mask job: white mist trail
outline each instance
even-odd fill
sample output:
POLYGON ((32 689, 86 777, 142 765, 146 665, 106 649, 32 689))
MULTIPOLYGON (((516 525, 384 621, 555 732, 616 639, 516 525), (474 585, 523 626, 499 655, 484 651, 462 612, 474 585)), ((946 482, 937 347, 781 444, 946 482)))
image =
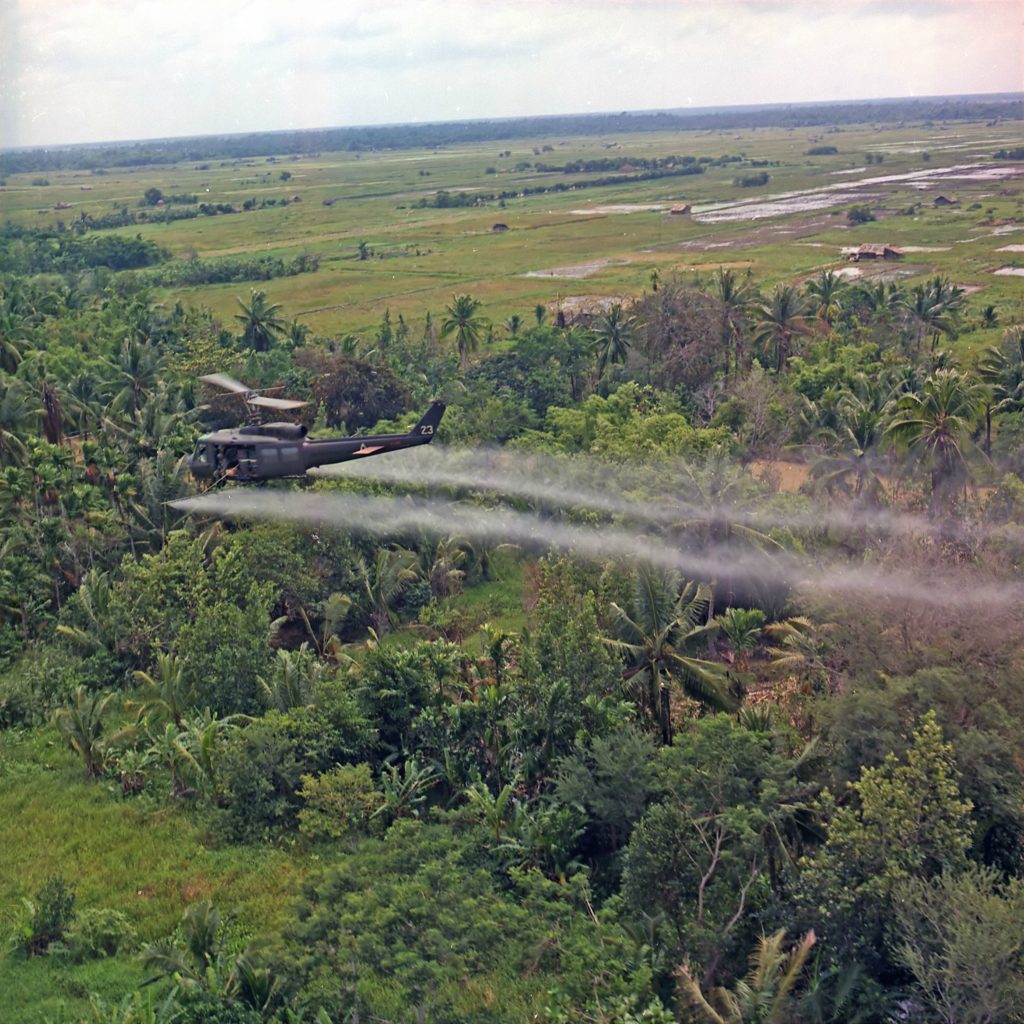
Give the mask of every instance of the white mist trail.
POLYGON ((407 498, 386 498, 334 493, 241 490, 210 494, 171 503, 181 511, 221 517, 281 520, 345 529, 378 537, 419 532, 439 536, 461 536, 469 540, 510 542, 526 547, 554 549, 596 560, 619 559, 644 562, 659 568, 677 570, 693 578, 713 580, 723 575, 754 580, 769 578, 829 595, 857 594, 901 599, 920 605, 943 607, 1024 601, 1024 586, 996 581, 980 583, 972 579, 966 587, 962 575, 936 573, 925 576, 833 562, 826 564, 801 564, 793 555, 767 554, 759 550, 706 546, 695 552, 612 526, 590 527, 550 521, 537 514, 407 498))
POLYGON ((830 528, 861 531, 870 530, 889 536, 938 537, 949 538, 961 532, 960 524, 882 508, 853 510, 820 508, 811 513, 788 512, 784 514, 727 502, 694 502, 684 496, 694 488, 679 464, 655 477, 651 470, 616 467, 593 460, 541 455, 497 448, 455 449, 432 445, 409 451, 400 459, 351 462, 314 471, 317 476, 338 479, 370 480, 412 487, 494 492, 564 508, 578 507, 625 517, 635 522, 661 526, 699 517, 713 518, 762 530, 787 529, 822 531, 830 528), (631 499, 627 494, 654 490, 653 496, 631 499))

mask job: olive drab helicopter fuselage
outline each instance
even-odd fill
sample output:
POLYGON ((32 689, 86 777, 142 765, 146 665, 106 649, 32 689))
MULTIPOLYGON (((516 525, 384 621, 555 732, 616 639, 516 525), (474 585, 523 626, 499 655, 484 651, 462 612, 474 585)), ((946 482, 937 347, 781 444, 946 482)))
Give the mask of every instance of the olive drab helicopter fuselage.
POLYGON ((445 410, 444 402, 434 401, 423 417, 410 431, 403 433, 317 439, 308 437, 306 426, 289 422, 259 423, 255 408, 294 409, 304 406, 303 402, 265 397, 223 374, 212 374, 199 379, 239 395, 250 408, 250 421, 242 426, 215 431, 199 438, 188 462, 190 473, 199 480, 252 482, 289 477, 302 477, 308 469, 431 443, 445 410))

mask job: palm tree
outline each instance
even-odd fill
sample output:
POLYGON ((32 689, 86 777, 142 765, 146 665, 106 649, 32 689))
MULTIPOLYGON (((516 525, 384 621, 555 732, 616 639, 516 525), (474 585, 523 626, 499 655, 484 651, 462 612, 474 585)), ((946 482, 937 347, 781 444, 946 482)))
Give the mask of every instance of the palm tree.
POLYGON ((146 984, 166 978, 172 979, 178 992, 188 993, 206 990, 219 995, 229 1004, 239 1003, 253 1011, 259 1020, 267 1020, 280 999, 281 980, 268 967, 257 967, 252 946, 241 953, 230 955, 227 946, 233 914, 226 921, 210 900, 206 900, 188 907, 175 934, 179 941, 149 944, 142 952, 142 966, 152 974, 146 984))
POLYGON ((736 665, 739 670, 746 671, 748 652, 754 649, 761 637, 766 616, 762 610, 756 608, 748 609, 732 607, 714 620, 732 647, 736 665))
POLYGON ((471 548, 467 543, 456 538, 448 538, 437 543, 436 548, 424 547, 420 560, 421 575, 429 582, 433 596, 437 598, 444 598, 460 592, 466 574, 462 566, 466 564, 471 548))
POLYGON ((638 320, 634 317, 625 315, 621 304, 615 304, 598 322, 594 330, 594 348, 598 356, 598 375, 602 378, 608 364, 625 363, 632 343, 632 336, 638 320))
POLYGON ((765 626, 765 631, 776 644, 768 649, 773 667, 808 683, 816 690, 828 686, 832 673, 830 666, 831 656, 835 645, 831 638, 835 625, 831 623, 816 624, 806 617, 798 616, 765 626))
POLYGON ((306 342, 310 334, 310 326, 301 323, 297 320, 293 320, 288 324, 287 331, 287 337, 289 344, 293 347, 302 347, 306 342))
POLYGON ((828 325, 830 331, 840 311, 840 301, 843 292, 848 289, 848 284, 840 274, 830 269, 824 269, 819 272, 818 276, 807 284, 806 293, 813 301, 816 308, 816 316, 828 325))
POLYGON ((207 792, 216 798, 220 790, 217 769, 217 762, 225 736, 235 732, 243 725, 253 721, 247 715, 218 716, 207 707, 185 720, 180 740, 190 759, 190 763, 198 772, 207 792))
POLYGON ((990 391, 985 402, 985 453, 989 453, 991 449, 991 412, 1017 412, 1024 408, 1024 327, 1014 326, 1005 331, 1000 347, 992 346, 986 349, 978 363, 978 373, 990 391))
POLYGON ((118 630, 113 608, 114 593, 109 573, 93 567, 83 577, 77 592, 78 605, 86 624, 84 629, 63 624, 56 626, 56 632, 70 640, 88 654, 105 650, 112 652, 116 643, 118 630))
POLYGON ((755 301, 756 291, 750 279, 741 280, 732 269, 720 268, 713 279, 711 293, 721 306, 719 337, 723 352, 726 378, 730 371, 730 347, 733 351, 732 363, 738 373, 743 363, 743 325, 755 301))
POLYGON ((773 291, 768 302, 760 305, 758 309, 759 328, 754 340, 767 349, 774 348, 776 372, 781 373, 792 353, 794 337, 808 333, 810 322, 804 301, 795 287, 790 285, 779 285, 773 291))
POLYGON ((700 982, 692 973, 688 962, 676 970, 677 985, 681 1003, 688 1007, 694 1021, 703 1024, 787 1024, 797 1018, 797 1001, 792 994, 817 938, 811 930, 787 954, 784 950, 785 930, 780 930, 769 936, 762 935, 750 959, 751 967, 746 977, 735 982, 733 988, 715 987, 706 998, 700 982))
POLYGON ((983 390, 978 383, 955 370, 939 370, 927 379, 920 393, 905 395, 899 402, 895 416, 886 432, 895 441, 902 444, 931 471, 930 515, 936 516, 947 509, 958 491, 969 479, 967 453, 973 445, 971 438, 984 398, 983 390))
POLYGON ((287 332, 288 324, 280 315, 282 308, 281 303, 268 304, 265 292, 258 289, 251 289, 248 305, 241 299, 236 300, 242 312, 233 318, 243 327, 242 340, 247 346, 258 352, 269 351, 276 338, 287 332))
POLYGON ((0 370, 10 373, 14 373, 24 354, 26 346, 30 342, 32 327, 42 320, 32 298, 32 289, 19 283, 0 288, 0 370))
POLYGON ((24 464, 28 451, 25 441, 29 432, 37 427, 40 410, 31 391, 15 378, 0 374, 0 466, 11 466, 24 464))
POLYGON ((135 671, 134 676, 142 690, 140 698, 128 704, 138 709, 139 717, 155 722, 167 719, 180 729, 187 711, 193 704, 195 695, 192 683, 187 676, 183 663, 176 656, 158 653, 155 675, 141 671, 135 671))
MULTIPOLYGON (((715 449, 701 466, 684 464, 678 481, 673 481, 673 491, 678 501, 677 505, 669 504, 665 511, 673 518, 671 529, 679 533, 683 542, 692 541, 706 548, 752 547, 762 552, 779 552, 783 545, 756 525, 756 501, 760 494, 752 478, 737 465, 730 454, 721 449, 715 449)), ((708 614, 713 616, 720 580, 710 581, 708 614)), ((736 578, 727 578, 724 587, 727 601, 732 599, 736 578)))
POLYGON ((186 733, 172 722, 165 722, 162 732, 155 733, 149 732, 150 744, 147 750, 149 757, 159 762, 170 774, 172 795, 177 798, 194 794, 194 789, 189 783, 198 771, 198 766, 193 755, 186 744, 186 733))
POLYGON ((22 358, 22 342, 27 336, 27 331, 19 319, 0 306, 0 370, 10 373, 14 373, 22 358))
POLYGON ((323 665, 310 650, 306 642, 296 651, 277 649, 273 670, 269 677, 256 676, 267 707, 285 712, 295 707, 307 707, 313 704, 316 685, 323 673, 323 665))
POLYGON ((357 563, 358 589, 353 604, 366 617, 377 636, 383 635, 394 622, 393 607, 402 593, 418 577, 415 569, 416 555, 408 550, 379 548, 371 564, 361 560, 357 563))
POLYGON ((634 593, 630 613, 614 603, 610 605, 616 635, 605 640, 608 645, 624 654, 627 662, 622 677, 639 708, 658 724, 664 744, 670 744, 672 739, 671 696, 673 682, 678 681, 688 696, 704 705, 719 709, 734 709, 737 703, 726 691, 724 685, 726 673, 723 665, 695 657, 693 651, 717 630, 717 624, 706 622, 710 593, 706 585, 683 581, 678 574, 641 565, 636 572, 634 593))
POLYGON ((453 302, 445 310, 447 316, 442 325, 440 336, 445 338, 454 333, 458 349, 461 367, 465 371, 468 364, 468 354, 477 351, 480 346, 482 336, 488 325, 485 319, 477 315, 482 303, 468 295, 453 296, 453 302))
POLYGON ((522 317, 517 314, 511 314, 506 320, 503 325, 511 338, 516 338, 522 327, 522 317))
POLYGON ((940 335, 955 336, 960 314, 965 304, 965 294, 963 289, 953 285, 948 278, 937 276, 928 283, 915 286, 904 302, 904 306, 917 326, 917 350, 924 334, 929 334, 932 339, 931 350, 935 352, 940 335))
POLYGON ((835 410, 837 423, 831 434, 830 453, 812 467, 811 478, 830 492, 836 488, 849 489, 851 480, 853 498, 874 504, 880 503, 885 491, 884 483, 878 471, 879 454, 893 410, 893 393, 882 385, 863 380, 851 390, 842 392, 835 410))
POLYGON ((109 364, 114 372, 113 386, 116 390, 110 402, 110 410, 130 415, 133 421, 137 421, 140 409, 156 387, 161 375, 161 359, 158 350, 153 346, 129 338, 124 341, 115 360, 109 364))
POLYGON ((110 736, 105 736, 105 720, 111 713, 118 695, 112 692, 105 695, 90 692, 83 686, 77 686, 73 692, 71 705, 56 709, 52 721, 66 742, 82 759, 86 775, 91 778, 101 774, 112 746, 128 732, 123 732, 110 736))
POLYGON ((101 382, 88 370, 84 370, 71 379, 65 390, 66 397, 72 414, 72 426, 86 439, 92 431, 98 430, 102 418, 105 405, 101 389, 101 382))

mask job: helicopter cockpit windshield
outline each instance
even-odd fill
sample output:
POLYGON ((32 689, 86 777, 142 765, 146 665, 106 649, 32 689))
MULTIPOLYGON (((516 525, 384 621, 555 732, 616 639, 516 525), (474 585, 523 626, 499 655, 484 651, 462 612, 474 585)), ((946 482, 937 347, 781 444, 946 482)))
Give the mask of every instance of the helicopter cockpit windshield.
POLYGON ((196 476, 212 476, 215 466, 215 451, 213 445, 199 441, 188 461, 190 471, 196 476))

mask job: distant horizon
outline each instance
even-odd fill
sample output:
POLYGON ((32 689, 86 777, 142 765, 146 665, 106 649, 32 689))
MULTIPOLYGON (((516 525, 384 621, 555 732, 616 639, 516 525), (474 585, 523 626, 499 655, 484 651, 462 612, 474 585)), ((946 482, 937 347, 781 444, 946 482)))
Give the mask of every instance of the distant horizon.
POLYGON ((17 146, 0 146, 0 153, 9 153, 42 150, 82 149, 180 142, 189 140, 241 138, 256 135, 282 135, 369 129, 442 126, 452 124, 499 124, 503 122, 538 121, 566 118, 595 118, 621 116, 651 116, 660 114, 678 116, 779 109, 856 106, 866 104, 924 103, 942 101, 1001 101, 1024 100, 1024 90, 980 93, 951 93, 928 95, 882 96, 865 96, 842 99, 787 101, 763 101, 755 103, 725 103, 688 106, 553 112, 398 121, 327 124, 304 127, 270 127, 236 131, 207 131, 187 134, 95 139, 72 142, 54 142, 17 146))
POLYGON ((352 126, 426 124, 623 111, 677 110, 748 106, 754 96, 776 105, 856 101, 866 92, 880 98, 1001 94, 1024 85, 1024 33, 1020 0, 843 0, 535 0, 448 0, 440 5, 417 0, 378 0, 372 5, 340 5, 321 0, 217 0, 181 0, 171 8, 151 0, 8 0, 0 5, 0 147, 33 148, 314 129, 318 125, 352 126))

